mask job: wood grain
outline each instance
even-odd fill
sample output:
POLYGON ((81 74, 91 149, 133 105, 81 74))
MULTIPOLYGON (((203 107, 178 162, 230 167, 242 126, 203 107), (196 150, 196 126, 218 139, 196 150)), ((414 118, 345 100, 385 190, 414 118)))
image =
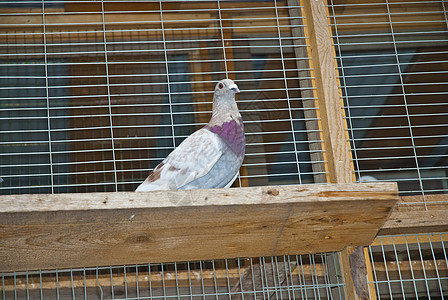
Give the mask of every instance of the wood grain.
POLYGON ((379 234, 384 235, 404 234, 423 233, 441 232, 448 231, 448 194, 435 194, 433 195, 426 195, 425 200, 420 196, 401 196, 398 205, 392 211, 390 216, 386 222, 382 227, 379 234))
POLYGON ((313 67, 314 83, 318 100, 319 115, 321 122, 323 137, 323 147, 325 151, 324 156, 327 162, 328 182, 335 183, 346 183, 353 182, 352 165, 348 142, 347 127, 344 120, 345 114, 338 82, 335 61, 335 54, 328 22, 328 11, 324 1, 302 1, 304 8, 305 23, 308 28, 310 50, 310 54, 313 67))
POLYGON ((142 193, 110 193, 0 196, 0 271, 97 266, 210 259, 265 256, 337 251, 348 245, 370 245, 397 200, 397 186, 391 182, 370 184, 310 185, 257 187, 226 189, 152 192, 142 193))

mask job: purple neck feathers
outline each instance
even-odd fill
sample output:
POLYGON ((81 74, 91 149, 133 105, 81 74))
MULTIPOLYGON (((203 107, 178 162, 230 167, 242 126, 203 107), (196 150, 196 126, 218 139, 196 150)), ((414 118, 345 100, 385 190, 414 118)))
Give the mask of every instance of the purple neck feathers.
POLYGON ((244 128, 243 123, 240 116, 238 122, 233 119, 227 122, 222 123, 222 125, 216 125, 212 126, 208 124, 204 127, 207 129, 216 134, 220 136, 224 141, 232 150, 236 155, 240 156, 244 156, 245 150, 245 139, 244 128))

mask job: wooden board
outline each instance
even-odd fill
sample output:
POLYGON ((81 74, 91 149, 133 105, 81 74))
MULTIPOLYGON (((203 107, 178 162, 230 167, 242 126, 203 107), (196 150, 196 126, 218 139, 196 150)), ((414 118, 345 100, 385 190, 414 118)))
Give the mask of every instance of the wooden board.
POLYGON ((394 207, 388 220, 381 228, 380 235, 408 234, 419 233, 424 233, 443 232, 448 231, 448 194, 433 194, 431 195, 425 195, 425 201, 422 196, 404 196, 400 197, 399 204, 394 207))
POLYGON ((337 251, 349 245, 370 245, 397 200, 397 186, 393 183, 364 183, 358 184, 276 186, 204 190, 143 192, 39 195, 13 195, 0 197, 0 271, 17 271, 21 270, 161 262, 294 254, 337 251))

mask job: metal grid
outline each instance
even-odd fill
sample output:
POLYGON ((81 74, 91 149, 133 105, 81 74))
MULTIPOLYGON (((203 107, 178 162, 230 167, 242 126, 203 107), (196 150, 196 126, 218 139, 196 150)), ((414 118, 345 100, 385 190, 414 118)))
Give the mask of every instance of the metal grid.
POLYGON ((413 203, 429 203, 435 198, 430 195, 448 193, 448 103, 446 99, 448 92, 448 41, 446 1, 353 0, 345 1, 329 0, 330 22, 332 27, 340 80, 352 147, 356 175, 359 181, 389 180, 398 182, 401 194, 415 196, 413 203))
MULTIPOLYGON (((358 181, 397 181, 402 198, 399 205, 417 209, 437 210, 437 203, 446 203, 448 188, 448 118, 448 104, 446 100, 448 76, 448 41, 446 1, 352 0, 344 1, 328 0, 328 7, 341 88, 351 145, 356 177, 358 181)), ((447 233, 377 237, 366 253, 371 299, 444 299, 448 294, 447 233)))
POLYGON ((247 133, 247 154, 236 186, 302 183, 312 183, 320 171, 313 171, 313 165, 324 163, 309 156, 322 150, 309 150, 309 144, 321 141, 308 138, 314 130, 307 130, 308 124, 317 121, 302 104, 308 99, 302 95, 300 72, 309 71, 298 66, 305 58, 297 56, 295 51, 305 45, 304 38, 294 33, 302 27, 299 16, 295 14, 301 6, 287 5, 286 1, 201 1, 192 3, 169 1, 140 1, 130 4, 124 1, 1 1, 0 6, 0 118, 1 122, 0 173, 4 181, 0 186, 1 194, 119 191, 132 191, 163 158, 187 136, 205 124, 211 115, 211 105, 214 82, 226 77, 235 79, 242 91, 237 98, 247 133))
POLYGON ((373 285, 373 289, 370 289, 370 298, 385 299, 443 299, 448 296, 448 260, 447 256, 448 238, 448 233, 442 233, 438 234, 427 234, 378 237, 369 248, 370 259, 370 263, 372 267, 372 274, 369 284, 373 285))
POLYGON ((3 299, 162 299, 255 299, 333 299, 344 299, 341 275, 334 270, 338 263, 337 254, 321 254, 313 256, 308 255, 284 257, 270 257, 266 258, 241 260, 221 260, 194 262, 89 268, 32 272, 26 272, 2 273, 2 293, 3 299), (248 286, 241 285, 241 279, 246 272, 254 275, 248 286))

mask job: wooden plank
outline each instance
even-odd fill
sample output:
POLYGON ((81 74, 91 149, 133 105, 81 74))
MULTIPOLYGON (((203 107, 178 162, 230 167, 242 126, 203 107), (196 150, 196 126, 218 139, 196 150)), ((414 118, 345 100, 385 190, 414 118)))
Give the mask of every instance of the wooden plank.
POLYGON ((82 194, 26 195, 0 196, 0 271, 17 271, 29 269, 64 268, 70 267, 198 260, 238 257, 251 257, 337 251, 348 245, 369 245, 397 200, 397 186, 393 183, 281 186, 179 191, 162 191, 143 193, 104 193, 82 194))
POLYGON ((426 195, 425 198, 427 204, 425 208, 422 196, 402 196, 394 209, 393 209, 389 218, 381 228, 379 235, 409 234, 416 233, 427 233, 448 231, 448 194, 436 194, 434 195, 426 195))

